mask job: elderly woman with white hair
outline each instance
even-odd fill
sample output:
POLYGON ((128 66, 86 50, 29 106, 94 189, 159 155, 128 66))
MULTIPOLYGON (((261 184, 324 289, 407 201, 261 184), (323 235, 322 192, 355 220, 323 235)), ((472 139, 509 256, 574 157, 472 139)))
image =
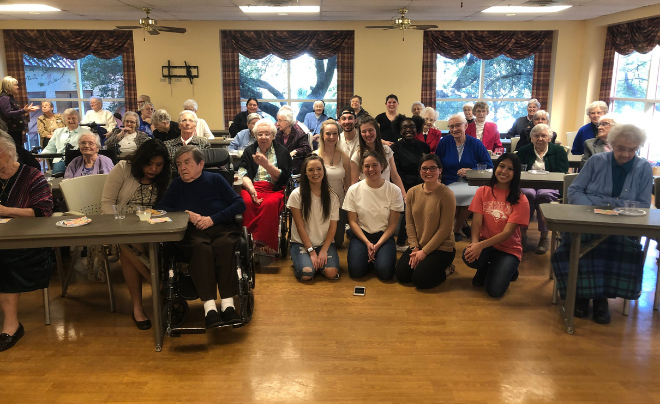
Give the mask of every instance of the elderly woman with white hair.
POLYGON ((103 155, 99 155, 99 151, 101 147, 101 141, 99 135, 92 133, 85 133, 80 136, 78 142, 78 148, 82 155, 75 158, 69 163, 64 174, 64 178, 72 178, 89 175, 100 174, 107 174, 113 169, 114 165, 111 159, 103 155))
POLYGON ((586 124, 578 130, 573 143, 571 153, 574 155, 580 155, 584 154, 584 141, 597 137, 598 131, 598 124, 600 117, 606 114, 609 109, 606 103, 602 101, 593 101, 586 109, 586 114, 589 118, 590 122, 586 124))
POLYGON ((313 112, 307 113, 304 118, 303 123, 310 131, 313 135, 314 149, 318 148, 318 140, 321 128, 322 123, 329 119, 327 115, 324 112, 325 107, 325 103, 321 100, 316 100, 313 104, 313 112))
POLYGON ((290 108, 282 107, 277 114, 277 125, 278 129, 275 138, 275 142, 285 146, 289 152, 293 161, 291 174, 299 174, 301 166, 303 161, 312 151, 308 141, 308 137, 300 128, 296 123, 290 108))
POLYGON ((475 121, 475 118, 473 113, 474 103, 469 102, 463 105, 463 113, 466 119, 468 125, 475 121))
MULTIPOLYGON (((550 115, 547 111, 543 110, 539 110, 534 113, 532 120, 532 125, 527 127, 520 135, 519 140, 514 151, 518 151, 522 147, 530 143, 531 136, 530 135, 531 131, 535 125, 541 124, 550 125, 550 115)), ((558 135, 553 131, 551 134, 551 142, 554 144, 558 135)))
MULTIPOLYGON (((31 248, 27 249, 0 249, 0 303, 4 316, 2 330, 0 334, 0 351, 11 349, 24 334, 24 328, 18 319, 18 306, 20 294, 48 287, 52 271, 51 248, 31 248)), ((32 167, 19 163, 15 142, 6 132, 0 132, 0 218, 27 217, 46 217, 52 215, 53 205, 50 186, 40 171, 32 167)))
POLYGON ((499 130, 494 122, 486 122, 486 118, 489 113, 489 107, 486 101, 479 101, 475 103, 474 109, 475 121, 469 124, 466 130, 466 134, 469 136, 474 137, 481 141, 488 150, 493 151, 498 148, 502 147, 499 130))
POLYGON ((420 115, 424 120, 422 133, 416 133, 415 139, 423 142, 429 145, 431 153, 435 153, 438 144, 443 135, 434 125, 435 121, 438 119, 439 115, 437 111, 430 107, 425 107, 422 111, 420 115))
MULTIPOLYGON (((46 147, 42 149, 42 153, 59 153, 64 154, 68 145, 74 149, 78 149, 78 141, 80 136, 85 133, 90 133, 88 128, 79 126, 79 121, 80 117, 78 111, 72 108, 70 108, 65 110, 63 114, 67 127, 57 129, 46 147)), ((61 173, 65 171, 65 163, 63 158, 54 158, 52 173, 61 173)))
POLYGON ((113 129, 117 126, 115 118, 113 114, 109 111, 103 109, 103 100, 99 97, 95 96, 90 98, 90 102, 91 110, 86 111, 85 115, 81 123, 89 123, 93 122, 104 125, 106 125, 102 127, 107 130, 107 133, 111 133, 113 129))
MULTIPOLYGON (((613 151, 593 155, 586 163, 568 190, 568 202, 572 204, 600 207, 623 207, 625 201, 633 201, 638 203, 640 207, 648 208, 651 203, 653 180, 652 167, 647 160, 636 155, 639 148, 646 142, 646 134, 642 129, 630 124, 618 124, 609 131, 608 140, 613 151)), ((589 300, 593 298, 593 320, 601 325, 611 322, 607 299, 619 297, 634 300, 640 296, 642 286, 644 254, 638 241, 622 236, 610 236, 581 258, 578 264, 577 296, 574 315, 579 318, 588 316, 589 300)), ((571 244, 570 234, 564 234, 561 245, 552 258, 553 269, 556 275, 561 296, 565 297, 571 244)), ((601 237, 594 234, 582 234, 581 242, 585 245, 601 237)))
MULTIPOLYGON (((181 131, 180 137, 164 142, 170 154, 170 159, 174 162, 174 156, 179 147, 186 145, 191 145, 195 146, 199 149, 205 149, 210 148, 210 144, 206 138, 197 135, 197 126, 199 119, 193 111, 185 110, 179 113, 179 127, 181 131)), ((177 172, 176 164, 172 164, 172 172, 175 173, 177 172)))
POLYGON ((510 129, 507 134, 507 138, 522 137, 525 130, 530 130, 533 125, 533 119, 534 115, 541 107, 541 103, 536 99, 530 99, 527 104, 527 115, 517 118, 513 125, 510 129))
POLYGON ((105 145, 107 148, 118 147, 118 156, 124 156, 134 152, 146 141, 150 138, 148 134, 137 129, 139 124, 140 118, 137 113, 128 110, 123 117, 123 129, 115 128, 106 141, 105 145))
MULTIPOLYGON (((567 173, 569 166, 568 157, 564 148, 551 142, 552 130, 547 124, 539 123, 530 131, 531 143, 526 145, 519 149, 518 156, 522 164, 526 164, 528 169, 539 170, 560 173, 567 173)), ((538 254, 546 254, 549 243, 548 230, 541 213, 540 205, 544 203, 549 203, 558 200, 560 194, 558 189, 542 189, 522 188, 522 191, 526 196, 530 206, 530 222, 533 217, 535 211, 537 212, 538 228, 541 234, 539 242, 535 252, 538 254)), ((524 250, 527 248, 527 232, 528 226, 521 226, 522 246, 524 250)))
POLYGON ((248 146, 256 141, 253 131, 254 126, 262 117, 256 113, 252 113, 247 116, 247 128, 237 133, 236 135, 229 145, 228 148, 229 151, 242 151, 248 146))
POLYGON ((254 125, 253 132, 257 141, 245 148, 239 164, 238 175, 243 184, 241 195, 246 205, 246 209, 243 215, 244 224, 251 233, 256 245, 257 249, 270 254, 276 253, 278 249, 278 239, 279 214, 284 206, 284 188, 288 182, 291 174, 292 164, 291 155, 287 148, 280 143, 274 141, 277 131, 275 125, 267 119, 261 119, 254 125))
POLYGON ((455 242, 461 241, 463 236, 461 230, 466 237, 471 238, 471 230, 466 221, 470 214, 469 207, 479 187, 468 185, 467 174, 468 170, 476 169, 478 164, 483 164, 488 168, 493 168, 493 164, 487 149, 482 142, 473 137, 466 135, 467 123, 464 115, 459 113, 451 116, 448 121, 450 136, 443 137, 438 144, 435 154, 441 159, 443 167, 441 175, 442 183, 448 186, 456 196, 456 211, 454 225, 455 242))
POLYGON ((138 129, 143 132, 148 133, 149 137, 153 137, 152 124, 152 116, 155 111, 155 106, 150 102, 145 102, 142 106, 140 110, 139 119, 139 124, 138 129))
POLYGON ((412 104, 411 109, 413 116, 418 115, 416 116, 421 116, 422 111, 426 108, 425 107, 424 104, 418 101, 417 101, 412 104))
POLYGON ((608 141, 608 136, 610 131, 617 123, 613 114, 605 114, 599 118, 598 129, 598 133, 596 138, 589 139, 584 142, 584 153, 581 160, 581 166, 582 168, 589 158, 595 154, 612 151, 611 146, 608 141))
POLYGON ((181 133, 178 123, 171 121, 171 117, 167 111, 163 109, 160 109, 155 111, 152 117, 152 123, 153 137, 164 142, 170 140, 180 137, 181 133))
MULTIPOLYGON (((214 136, 211 131, 207 123, 204 119, 197 117, 196 130, 196 136, 201 137, 208 139, 214 139, 214 136)), ((187 99, 183 104, 183 109, 196 113, 198 109, 198 105, 195 100, 191 99, 187 99)))

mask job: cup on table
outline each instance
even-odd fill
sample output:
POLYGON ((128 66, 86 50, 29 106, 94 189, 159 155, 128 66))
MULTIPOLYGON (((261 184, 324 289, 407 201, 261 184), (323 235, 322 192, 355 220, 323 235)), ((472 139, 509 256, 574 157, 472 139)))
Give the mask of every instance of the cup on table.
POLYGON ((624 211, 629 214, 635 214, 640 204, 636 201, 629 200, 625 200, 624 203, 624 211))
POLYGON ((140 221, 147 221, 150 219, 151 215, 151 210, 149 207, 143 206, 138 206, 135 211, 136 215, 139 217, 140 221))
POLYGON ((124 219, 126 214, 126 206, 122 205, 112 205, 115 220, 116 219, 124 219))
POLYGON ((479 163, 478 162, 477 167, 478 172, 485 172, 487 165, 484 163, 479 163))
POLYGON ((521 171, 527 171, 527 164, 521 164, 521 171))

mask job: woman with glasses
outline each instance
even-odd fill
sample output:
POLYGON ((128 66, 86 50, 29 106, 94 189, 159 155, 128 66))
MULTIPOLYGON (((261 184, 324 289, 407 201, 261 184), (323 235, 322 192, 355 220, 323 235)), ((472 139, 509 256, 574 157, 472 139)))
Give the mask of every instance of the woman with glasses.
POLYGON ((155 112, 155 108, 153 104, 147 101, 142 107, 140 111, 142 113, 139 115, 140 121, 139 126, 139 130, 143 132, 148 134, 150 138, 153 137, 153 131, 151 126, 152 124, 152 116, 155 112))
MULTIPOLYGON (((530 133, 532 143, 524 146, 518 151, 518 156, 521 162, 526 165, 526 169, 562 173, 567 173, 569 165, 567 154, 564 148, 551 142, 552 131, 548 125, 544 124, 538 124, 533 127, 530 133)), ((541 189, 523 188, 522 190, 529 202, 530 208, 530 222, 532 219, 535 211, 537 212, 538 228, 541 234, 539 242, 535 250, 536 254, 546 254, 549 243, 549 233, 546 225, 542 217, 540 205, 544 203, 549 203, 558 200, 560 194, 559 190, 553 189, 541 189)), ((527 243, 527 226, 522 226, 522 243, 523 249, 526 249, 527 243)))
POLYGON ((456 202, 453 192, 439 180, 443 165, 440 160, 435 154, 426 154, 418 161, 419 174, 424 183, 413 187, 408 191, 405 210, 406 222, 405 226, 410 246, 403 254, 396 265, 395 276, 400 283, 412 283, 417 289, 429 289, 440 285, 454 270, 455 244, 452 233, 456 202))
POLYGON ((443 136, 440 130, 437 129, 434 125, 437 120, 440 114, 431 107, 426 107, 421 113, 422 118, 424 119, 424 123, 422 129, 422 133, 418 133, 415 138, 420 141, 422 141, 429 145, 431 153, 435 153, 438 143, 443 136))
MULTIPOLYGON (((623 207, 625 201, 633 201, 638 203, 640 207, 649 208, 651 200, 653 181, 652 167, 647 160, 636 155, 638 150, 646 141, 646 134, 642 129, 630 124, 623 125, 619 124, 609 131, 608 140, 613 151, 593 155, 586 163, 568 190, 568 201, 572 204, 602 207, 623 207)), ((626 299, 637 299, 641 292, 643 269, 643 254, 639 242, 624 236, 610 236, 586 254, 579 260, 576 301, 574 315, 579 318, 588 317, 589 301, 593 298, 593 320, 601 325, 611 322, 607 299, 619 297, 626 299)), ((561 245, 551 259, 561 297, 565 297, 571 242, 570 234, 564 234, 561 245)), ((581 242, 586 245, 601 236, 592 234, 582 234, 581 242)), ((590 208, 584 214, 589 214, 590 208)))
POLYGON ((598 133, 596 138, 589 139, 584 142, 584 153, 581 160, 581 169, 585 165, 588 159, 595 154, 599 153, 612 151, 612 148, 607 139, 610 131, 616 124, 613 114, 607 114, 599 117, 598 129, 598 133))
POLYGON ((146 133, 137 129, 140 121, 140 118, 137 113, 128 110, 123 117, 123 128, 115 128, 112 133, 108 138, 105 144, 106 148, 118 147, 118 156, 124 156, 134 152, 145 142, 151 137, 146 133))

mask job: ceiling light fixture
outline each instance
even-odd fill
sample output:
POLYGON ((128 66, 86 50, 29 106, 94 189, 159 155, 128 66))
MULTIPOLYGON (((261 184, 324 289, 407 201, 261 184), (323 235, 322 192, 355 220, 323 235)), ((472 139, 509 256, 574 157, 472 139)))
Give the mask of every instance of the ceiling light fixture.
POLYGON ((497 6, 491 7, 482 11, 484 13, 502 13, 506 14, 511 13, 550 13, 562 11, 573 6, 570 5, 566 5, 564 6, 501 6, 497 6))
POLYGON ((240 6, 239 8, 245 13, 310 13, 320 13, 320 6, 240 6))
POLYGON ((61 11, 61 10, 53 7, 41 4, 13 4, 11 5, 0 5, 0 12, 42 12, 57 11, 61 11))

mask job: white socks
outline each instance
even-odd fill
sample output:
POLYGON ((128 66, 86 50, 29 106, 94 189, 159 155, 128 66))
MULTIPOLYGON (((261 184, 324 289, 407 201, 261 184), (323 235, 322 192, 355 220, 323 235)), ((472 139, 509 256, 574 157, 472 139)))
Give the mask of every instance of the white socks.
POLYGON ((216 311, 217 313, 217 308, 216 304, 214 300, 210 300, 205 302, 204 301, 204 305, 205 317, 209 312, 210 311, 216 311))
POLYGON ((227 308, 231 307, 234 308, 234 301, 233 297, 231 298, 227 298, 221 299, 221 309, 223 313, 227 308))

